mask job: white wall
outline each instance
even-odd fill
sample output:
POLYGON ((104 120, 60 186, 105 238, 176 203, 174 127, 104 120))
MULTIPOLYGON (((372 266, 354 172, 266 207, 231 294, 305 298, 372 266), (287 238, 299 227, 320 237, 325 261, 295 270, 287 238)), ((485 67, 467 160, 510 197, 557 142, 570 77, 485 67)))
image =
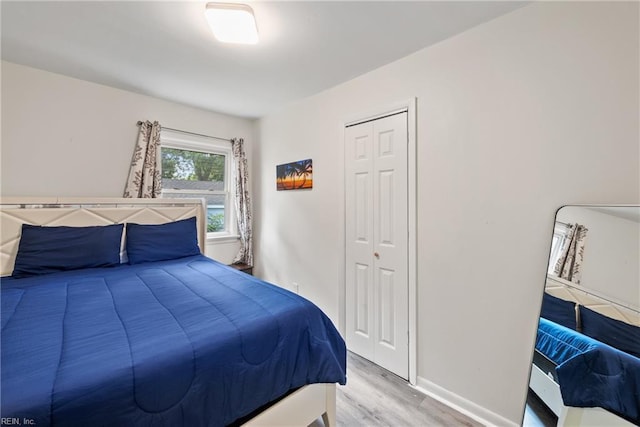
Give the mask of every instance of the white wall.
MULTIPOLYGON (((164 126, 210 135, 226 137, 244 137, 249 152, 253 139, 254 121, 194 108, 3 61, 2 66, 2 130, 1 191, 3 196, 84 196, 121 197, 123 192, 138 131, 137 120, 157 120, 164 126)), ((230 262, 238 249, 238 242, 217 245, 207 244, 207 254, 223 262, 230 262)))
POLYGON ((588 230, 585 244, 581 280, 581 287, 597 291, 601 295, 626 304, 626 305, 640 308, 640 223, 601 211, 596 208, 573 206, 567 206, 559 210, 555 220, 569 224, 578 223, 586 226, 588 230))
POLYGON ((638 3, 538 2, 293 105, 260 120, 258 144, 254 147, 255 219, 258 274, 287 288, 297 281, 301 293, 319 304, 337 323, 343 325, 344 267, 344 208, 342 130, 344 119, 417 96, 418 232, 418 383, 484 418, 500 424, 521 422, 536 325, 544 282, 555 210, 562 205, 574 203, 639 203, 639 46, 638 3), (314 164, 314 188, 310 191, 275 191, 275 164, 312 157, 314 164))

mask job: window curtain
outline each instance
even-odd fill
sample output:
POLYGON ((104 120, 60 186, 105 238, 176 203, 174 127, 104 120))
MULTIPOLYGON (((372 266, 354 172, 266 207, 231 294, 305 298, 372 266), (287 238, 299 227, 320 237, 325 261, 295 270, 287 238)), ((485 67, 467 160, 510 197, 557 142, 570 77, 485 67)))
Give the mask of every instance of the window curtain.
POLYGON ((139 132, 137 142, 133 153, 130 170, 123 197, 128 198, 155 198, 160 197, 161 191, 161 179, 160 136, 161 126, 157 121, 153 122, 146 121, 144 122, 139 122, 139 132))
POLYGON ((571 225, 568 233, 560 256, 554 268, 554 274, 561 278, 580 285, 586 238, 588 230, 585 226, 576 223, 571 225))
POLYGON ((244 142, 242 138, 234 138, 231 141, 235 167, 235 205, 237 217, 237 223, 241 244, 240 250, 234 259, 232 263, 242 263, 253 266, 252 229, 251 219, 252 221, 251 208, 248 187, 248 173, 246 156, 244 150, 244 142))

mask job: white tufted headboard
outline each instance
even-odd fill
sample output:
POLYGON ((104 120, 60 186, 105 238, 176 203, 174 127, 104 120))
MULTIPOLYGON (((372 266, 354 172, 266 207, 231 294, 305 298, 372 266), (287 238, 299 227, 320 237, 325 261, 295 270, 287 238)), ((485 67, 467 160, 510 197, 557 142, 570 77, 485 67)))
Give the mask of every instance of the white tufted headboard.
POLYGON ((201 252, 204 253, 206 234, 206 221, 204 199, 157 199, 89 198, 53 197, 10 198, 0 198, 0 276, 12 274, 19 242, 22 224, 53 226, 90 226, 132 222, 144 224, 160 224, 196 216, 198 231, 198 240, 201 252))
POLYGON ((559 278, 549 275, 546 284, 545 291, 550 294, 561 299, 575 302, 583 306, 608 317, 628 323, 640 327, 640 307, 636 307, 631 305, 618 302, 600 295, 594 291, 585 289, 580 286, 559 278))

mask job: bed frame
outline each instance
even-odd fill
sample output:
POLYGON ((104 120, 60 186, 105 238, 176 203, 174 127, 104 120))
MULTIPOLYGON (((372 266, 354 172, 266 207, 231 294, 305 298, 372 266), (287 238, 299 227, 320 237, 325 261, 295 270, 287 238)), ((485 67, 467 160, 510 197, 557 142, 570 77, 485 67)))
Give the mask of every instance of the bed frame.
MULTIPOLYGON (((530 387, 558 417, 558 426, 608 426, 612 427, 619 426, 634 426, 630 422, 602 408, 588 408, 568 407, 563 404, 559 386, 553 379, 552 374, 544 371, 534 364, 532 364, 530 387)), ((545 291, 550 294, 559 298, 577 303, 601 314, 640 327, 640 309, 607 298, 594 291, 589 290, 562 279, 552 276, 547 276, 545 291)))
MULTIPOLYGON (((34 225, 55 226, 81 226, 104 225, 131 222, 146 224, 160 224, 196 216, 198 228, 198 243, 203 254, 206 240, 206 213, 204 199, 148 199, 41 197, 31 198, 0 198, 0 276, 10 275, 13 268, 20 238, 21 227, 23 223, 34 225)), ((307 426, 321 417, 326 427, 336 426, 336 384, 312 384, 300 388, 258 414, 245 423, 246 426, 307 426)))

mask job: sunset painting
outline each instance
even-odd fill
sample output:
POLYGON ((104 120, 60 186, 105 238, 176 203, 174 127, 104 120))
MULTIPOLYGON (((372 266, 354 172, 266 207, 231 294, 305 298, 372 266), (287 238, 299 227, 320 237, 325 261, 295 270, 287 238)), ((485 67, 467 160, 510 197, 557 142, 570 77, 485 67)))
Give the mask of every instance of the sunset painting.
POLYGON ((286 164, 276 165, 276 172, 277 190, 311 189, 313 187, 312 164, 312 159, 308 159, 286 164))

